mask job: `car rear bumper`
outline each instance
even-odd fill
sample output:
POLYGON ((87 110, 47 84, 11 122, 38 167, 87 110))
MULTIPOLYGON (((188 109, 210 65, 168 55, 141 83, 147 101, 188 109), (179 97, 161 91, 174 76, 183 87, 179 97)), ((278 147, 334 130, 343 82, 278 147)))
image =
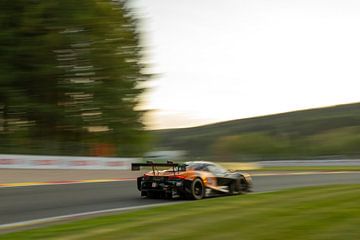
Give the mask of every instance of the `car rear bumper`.
POLYGON ((147 181, 141 180, 139 186, 139 191, 141 191, 142 196, 148 196, 153 194, 162 195, 173 198, 181 197, 185 195, 187 191, 186 192, 185 182, 183 181, 169 181, 165 182, 151 181, 147 181))

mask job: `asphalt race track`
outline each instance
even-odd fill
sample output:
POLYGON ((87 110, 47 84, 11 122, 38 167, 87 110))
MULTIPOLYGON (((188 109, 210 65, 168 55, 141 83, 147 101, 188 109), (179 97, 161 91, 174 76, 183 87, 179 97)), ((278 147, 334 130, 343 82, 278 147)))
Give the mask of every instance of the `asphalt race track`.
MULTIPOLYGON (((100 210, 138 206, 159 203, 167 203, 172 200, 150 199, 141 199, 137 190, 135 181, 121 181, 123 182, 90 183, 59 185, 36 186, 24 187, 0 188, 0 226, 6 224, 59 216, 100 210)), ((254 192, 262 192, 271 191, 294 187, 328 184, 360 183, 360 172, 355 172, 351 173, 321 174, 316 173, 305 175, 283 175, 253 176, 254 184, 254 192)))

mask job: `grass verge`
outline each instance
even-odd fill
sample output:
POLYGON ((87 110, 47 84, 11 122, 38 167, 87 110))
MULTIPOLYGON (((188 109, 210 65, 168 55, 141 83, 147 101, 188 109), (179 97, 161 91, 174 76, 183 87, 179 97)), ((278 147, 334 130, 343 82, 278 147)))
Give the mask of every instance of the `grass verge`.
POLYGON ((37 229, 3 235, 0 238, 9 240, 20 239, 67 239, 107 240, 114 239, 207 239, 240 239, 244 240, 251 239, 327 239, 360 239, 360 185, 338 185, 334 186, 311 187, 277 192, 207 199, 200 201, 191 201, 170 206, 166 206, 109 216, 105 216, 37 229))

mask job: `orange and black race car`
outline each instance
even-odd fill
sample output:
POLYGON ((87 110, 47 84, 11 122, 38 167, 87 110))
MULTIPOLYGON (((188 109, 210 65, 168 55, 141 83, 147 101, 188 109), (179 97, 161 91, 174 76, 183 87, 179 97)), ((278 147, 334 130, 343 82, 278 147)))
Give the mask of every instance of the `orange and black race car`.
POLYGON ((241 172, 227 170, 215 163, 203 161, 198 161, 186 162, 182 164, 174 163, 169 161, 166 163, 155 163, 151 162, 143 163, 132 163, 132 170, 140 170, 140 167, 151 167, 152 171, 146 173, 142 176, 137 178, 137 187, 143 197, 156 198, 160 197, 169 198, 201 199, 208 196, 227 195, 231 195, 238 194, 250 191, 252 184, 252 180, 249 174, 241 172), (158 167, 169 167, 169 170, 158 170, 158 167))

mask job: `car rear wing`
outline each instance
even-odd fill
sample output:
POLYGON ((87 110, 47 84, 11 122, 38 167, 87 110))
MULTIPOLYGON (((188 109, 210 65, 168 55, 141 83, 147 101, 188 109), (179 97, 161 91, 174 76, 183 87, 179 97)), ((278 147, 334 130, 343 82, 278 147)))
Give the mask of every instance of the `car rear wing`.
POLYGON ((146 163, 132 163, 131 166, 131 170, 134 171, 139 171, 141 167, 151 167, 153 172, 155 173, 155 168, 158 167, 172 167, 175 173, 175 167, 179 166, 179 164, 178 163, 174 163, 170 161, 168 161, 165 163, 155 163, 151 161, 147 161, 146 163))

